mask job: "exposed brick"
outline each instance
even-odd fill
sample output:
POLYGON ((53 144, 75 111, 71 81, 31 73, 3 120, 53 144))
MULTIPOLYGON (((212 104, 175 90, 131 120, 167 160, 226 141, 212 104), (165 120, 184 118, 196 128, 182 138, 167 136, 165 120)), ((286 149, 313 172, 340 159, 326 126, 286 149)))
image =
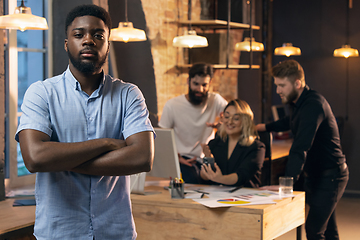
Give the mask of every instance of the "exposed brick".
MULTIPOLYGON (((187 53, 183 50, 172 47, 172 39, 183 32, 183 29, 179 29, 176 23, 178 16, 182 19, 187 19, 188 9, 188 0, 156 0, 156 7, 153 0, 142 0, 142 4, 144 11, 148 29, 150 33, 149 37, 151 41, 152 48, 151 49, 153 57, 155 73, 158 104, 158 115, 161 116, 162 110, 166 102, 170 99, 179 95, 187 93, 188 89, 187 80, 188 76, 187 71, 180 70, 176 67, 177 63, 185 63, 187 58, 187 53)), ((237 97, 237 76, 238 70, 226 70, 222 69, 216 71, 211 85, 211 90, 219 93, 225 98, 229 100, 237 97)), ((201 11, 200 4, 200 0, 192 0, 192 20, 199 20, 201 11)), ((242 38, 242 32, 231 31, 234 32, 234 42, 242 38)), ((232 57, 235 62, 239 62, 240 52, 234 52, 232 57)))

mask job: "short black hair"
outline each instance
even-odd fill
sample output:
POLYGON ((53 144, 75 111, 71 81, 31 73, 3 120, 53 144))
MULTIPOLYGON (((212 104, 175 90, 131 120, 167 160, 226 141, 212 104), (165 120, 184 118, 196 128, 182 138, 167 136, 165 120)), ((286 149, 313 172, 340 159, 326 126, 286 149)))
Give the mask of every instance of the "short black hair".
POLYGON ((208 75, 210 76, 210 79, 212 79, 213 75, 213 68, 210 64, 204 63, 196 63, 190 68, 189 73, 189 80, 196 76, 196 75, 204 77, 208 75))
POLYGON ((86 4, 84 5, 80 5, 71 10, 68 14, 66 18, 65 25, 65 34, 67 37, 67 30, 69 26, 73 22, 75 18, 83 16, 93 16, 98 18, 102 20, 108 28, 110 33, 112 26, 111 18, 108 12, 103 8, 93 4, 86 4))

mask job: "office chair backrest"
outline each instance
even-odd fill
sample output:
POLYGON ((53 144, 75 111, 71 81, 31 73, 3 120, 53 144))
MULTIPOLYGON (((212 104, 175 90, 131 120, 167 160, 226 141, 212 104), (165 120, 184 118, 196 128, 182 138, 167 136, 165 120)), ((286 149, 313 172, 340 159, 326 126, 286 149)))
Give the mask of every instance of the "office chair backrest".
POLYGON ((272 133, 270 132, 265 131, 263 132, 258 132, 260 139, 260 141, 264 143, 265 147, 265 159, 267 159, 271 160, 271 152, 272 138, 273 140, 272 133))
POLYGON ((271 149, 273 137, 271 132, 263 131, 265 132, 258 132, 260 140, 260 141, 264 143, 265 147, 265 157, 264 164, 263 166, 261 176, 262 174, 261 183, 262 181, 261 185, 271 185, 271 179, 272 173, 271 168, 272 170, 271 162, 272 158, 271 157, 271 149))

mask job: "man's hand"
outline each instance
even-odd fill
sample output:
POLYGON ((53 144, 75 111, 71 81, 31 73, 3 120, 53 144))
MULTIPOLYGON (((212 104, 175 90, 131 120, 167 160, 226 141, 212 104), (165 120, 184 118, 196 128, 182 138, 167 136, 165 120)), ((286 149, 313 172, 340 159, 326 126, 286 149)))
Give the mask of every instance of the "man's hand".
POLYGON ((221 112, 219 117, 216 117, 215 121, 212 123, 206 122, 206 124, 209 128, 210 127, 218 129, 221 125, 222 123, 221 119, 222 121, 223 116, 223 112, 221 112))
POLYGON ((258 132, 262 132, 266 131, 266 127, 265 124, 261 123, 263 124, 258 124, 256 125, 256 129, 258 132))
POLYGON ((212 123, 206 122, 207 127, 210 127, 218 129, 220 127, 221 123, 222 122, 216 122, 212 123))
POLYGON ((213 156, 208 145, 203 143, 202 145, 201 143, 202 150, 203 148, 203 154, 204 152, 205 157, 213 157, 213 156))
POLYGON ((186 165, 190 167, 194 164, 196 163, 196 161, 197 157, 194 157, 190 159, 186 159, 181 156, 179 155, 181 154, 178 154, 179 158, 179 162, 182 164, 186 165))

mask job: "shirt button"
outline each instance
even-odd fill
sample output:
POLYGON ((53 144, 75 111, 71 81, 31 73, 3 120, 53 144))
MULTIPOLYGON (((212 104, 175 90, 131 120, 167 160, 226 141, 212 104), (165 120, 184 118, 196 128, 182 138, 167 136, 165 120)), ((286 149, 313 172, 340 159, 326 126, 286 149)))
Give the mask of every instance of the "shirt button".
POLYGON ((93 218, 95 218, 95 215, 93 214, 90 216, 93 218))
POLYGON ((95 194, 95 190, 92 190, 92 193, 95 194))

